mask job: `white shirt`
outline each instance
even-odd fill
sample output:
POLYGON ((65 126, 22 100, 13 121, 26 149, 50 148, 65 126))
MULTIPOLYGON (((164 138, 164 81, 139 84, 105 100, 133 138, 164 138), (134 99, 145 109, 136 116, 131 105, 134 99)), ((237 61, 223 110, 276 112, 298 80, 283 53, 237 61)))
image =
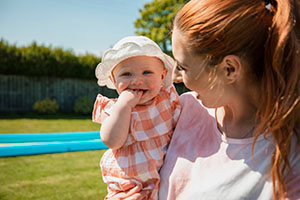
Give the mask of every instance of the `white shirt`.
MULTIPOLYGON (((208 109, 202 106, 194 93, 188 93, 181 96, 180 103, 182 107, 182 111, 171 141, 163 166, 160 172, 161 178, 159 193, 160 200, 170 200, 177 199, 181 200, 214 199, 230 200, 253 199, 262 199, 260 200, 272 199, 272 182, 270 174, 271 161, 270 160, 274 149, 271 134, 265 139, 263 135, 259 136, 252 155, 251 152, 253 138, 237 139, 227 138, 221 134, 217 127, 213 109, 208 109)), ((294 144, 290 161, 292 170, 288 172, 285 178, 287 184, 289 199, 300 199, 300 148, 296 149, 294 144)), ((294 140, 295 145, 297 140, 294 140)))

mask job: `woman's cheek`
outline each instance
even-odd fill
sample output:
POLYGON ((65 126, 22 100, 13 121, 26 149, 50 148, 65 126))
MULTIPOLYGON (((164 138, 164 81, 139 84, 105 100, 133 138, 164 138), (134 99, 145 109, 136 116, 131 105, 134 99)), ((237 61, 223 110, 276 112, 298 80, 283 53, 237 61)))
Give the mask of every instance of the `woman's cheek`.
POLYGON ((183 82, 185 86, 186 87, 191 90, 193 90, 195 89, 191 86, 189 82, 185 81, 183 81, 183 82))
POLYGON ((190 86, 191 88, 191 84, 192 82, 189 76, 185 76, 187 75, 185 73, 183 76, 183 81, 184 85, 190 89, 191 89, 190 86))

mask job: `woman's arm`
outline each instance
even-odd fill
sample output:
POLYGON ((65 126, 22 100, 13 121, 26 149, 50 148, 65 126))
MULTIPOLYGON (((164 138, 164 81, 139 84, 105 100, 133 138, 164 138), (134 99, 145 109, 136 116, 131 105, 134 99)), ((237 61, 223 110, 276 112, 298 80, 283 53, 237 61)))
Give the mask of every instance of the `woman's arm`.
POLYGON ((135 91, 131 90, 124 90, 120 95, 111 112, 109 117, 102 123, 100 132, 101 140, 111 149, 117 149, 123 146, 128 136, 132 108, 136 106, 142 94, 142 92, 135 91))

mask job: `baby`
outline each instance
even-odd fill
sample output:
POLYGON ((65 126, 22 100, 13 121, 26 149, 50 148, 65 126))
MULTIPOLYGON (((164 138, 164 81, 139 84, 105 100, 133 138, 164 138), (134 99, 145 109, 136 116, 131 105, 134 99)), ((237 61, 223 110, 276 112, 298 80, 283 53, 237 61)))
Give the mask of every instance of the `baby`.
POLYGON ((158 45, 147 37, 141 36, 131 36, 122 39, 110 49, 103 54, 102 61, 96 68, 96 76, 100 86, 106 86, 112 89, 116 89, 119 95, 118 99, 109 99, 99 94, 96 99, 93 112, 93 121, 101 124, 100 135, 102 140, 109 148, 101 158, 100 165, 104 182, 108 185, 108 193, 105 199, 110 199, 120 192, 124 192, 137 186, 144 190, 149 190, 148 199, 158 199, 158 186, 160 181, 159 172, 174 128, 180 113, 179 98, 173 85, 171 75, 172 69, 175 65, 174 60, 170 57, 162 52, 158 45))

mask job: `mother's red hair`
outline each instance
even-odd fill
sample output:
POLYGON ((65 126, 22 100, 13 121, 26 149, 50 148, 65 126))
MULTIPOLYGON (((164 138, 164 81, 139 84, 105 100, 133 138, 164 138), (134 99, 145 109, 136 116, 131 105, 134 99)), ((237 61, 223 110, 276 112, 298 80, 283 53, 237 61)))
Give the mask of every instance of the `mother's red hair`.
POLYGON ((255 132, 255 140, 253 144, 253 148, 257 138, 262 132, 264 135, 272 134, 275 146, 275 149, 271 161, 271 174, 273 182, 273 193, 274 199, 281 199, 285 197, 284 175, 286 171, 290 166, 289 160, 292 134, 297 135, 299 145, 300 111, 300 57, 299 53, 300 49, 300 0, 271 0, 267 1, 257 0, 192 0, 183 7, 177 14, 174 23, 174 28, 179 30, 186 41, 187 48, 192 52, 198 55, 206 56, 208 65, 213 66, 221 62, 226 55, 234 54, 246 61, 249 65, 254 78, 260 85, 260 103, 257 107, 257 115, 260 122, 255 132))

